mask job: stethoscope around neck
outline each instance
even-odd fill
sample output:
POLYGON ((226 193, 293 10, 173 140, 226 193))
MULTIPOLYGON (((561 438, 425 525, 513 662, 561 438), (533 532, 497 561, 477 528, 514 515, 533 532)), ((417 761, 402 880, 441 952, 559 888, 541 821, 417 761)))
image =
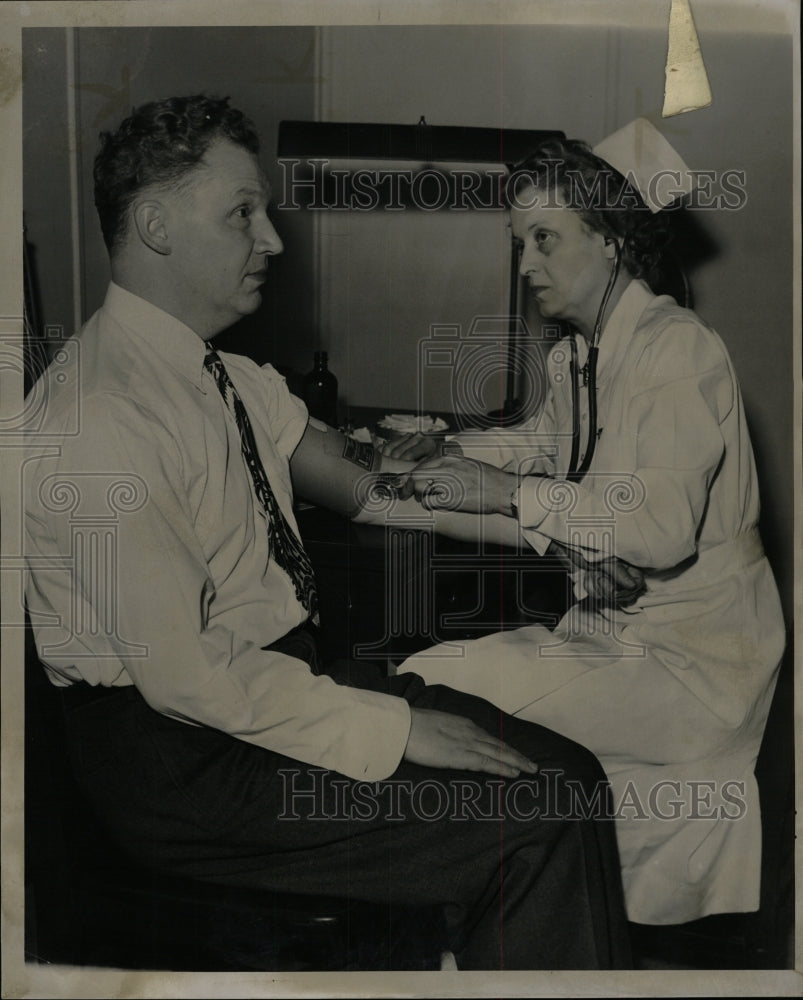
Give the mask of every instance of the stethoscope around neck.
POLYGON ((569 468, 566 478, 572 482, 579 482, 584 477, 590 466, 596 446, 597 430, 596 371, 599 341, 606 308, 618 276, 620 264, 620 253, 618 244, 611 238, 607 238, 605 243, 614 245, 614 263, 597 314, 594 326, 592 340, 585 365, 579 368, 577 347, 575 335, 569 337, 571 348, 570 375, 572 387, 572 446, 569 468), (588 393, 589 424, 586 450, 582 462, 578 465, 581 439, 579 399, 580 389, 579 380, 580 374, 588 393))

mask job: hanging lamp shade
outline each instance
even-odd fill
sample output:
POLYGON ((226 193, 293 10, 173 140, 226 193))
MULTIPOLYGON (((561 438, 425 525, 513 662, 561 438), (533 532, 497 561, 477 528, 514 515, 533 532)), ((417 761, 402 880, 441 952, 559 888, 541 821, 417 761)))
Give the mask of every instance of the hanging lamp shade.
POLYGON ((563 137, 564 133, 552 130, 517 130, 492 128, 428 125, 422 115, 417 125, 284 120, 279 123, 277 154, 279 159, 288 157, 375 160, 407 160, 421 162, 497 163, 511 165, 522 159, 542 140, 552 137, 563 137))

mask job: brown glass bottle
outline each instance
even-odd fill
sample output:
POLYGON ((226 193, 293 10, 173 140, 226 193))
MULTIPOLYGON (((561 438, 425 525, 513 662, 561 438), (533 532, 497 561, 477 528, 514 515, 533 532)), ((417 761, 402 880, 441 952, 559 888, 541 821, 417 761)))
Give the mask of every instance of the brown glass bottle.
POLYGON ((328 368, 328 355, 326 351, 317 351, 314 355, 314 368, 303 377, 303 396, 310 415, 334 427, 338 426, 337 400, 338 386, 337 378, 328 368))

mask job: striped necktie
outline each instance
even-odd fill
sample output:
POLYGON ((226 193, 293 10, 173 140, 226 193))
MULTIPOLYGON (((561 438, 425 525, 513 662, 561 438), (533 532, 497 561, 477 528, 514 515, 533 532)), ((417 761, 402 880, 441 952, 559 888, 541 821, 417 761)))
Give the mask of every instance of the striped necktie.
POLYGON ((310 618, 315 625, 319 624, 318 602, 313 570, 307 553, 281 511, 259 456, 251 424, 243 403, 218 353, 208 344, 204 362, 206 369, 211 373, 228 409, 234 418, 240 434, 242 454, 251 475, 257 496, 268 520, 270 553, 292 581, 297 599, 309 613, 310 618))

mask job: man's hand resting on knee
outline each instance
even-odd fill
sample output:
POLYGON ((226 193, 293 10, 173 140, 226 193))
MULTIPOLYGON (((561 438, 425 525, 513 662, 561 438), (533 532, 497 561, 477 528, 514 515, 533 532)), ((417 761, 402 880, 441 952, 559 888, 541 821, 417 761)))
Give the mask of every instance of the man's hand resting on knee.
POLYGON ((537 773, 538 765, 491 735, 467 718, 435 710, 411 708, 412 721, 404 758, 412 763, 434 767, 471 770, 509 777, 516 777, 523 771, 530 774, 537 773))

